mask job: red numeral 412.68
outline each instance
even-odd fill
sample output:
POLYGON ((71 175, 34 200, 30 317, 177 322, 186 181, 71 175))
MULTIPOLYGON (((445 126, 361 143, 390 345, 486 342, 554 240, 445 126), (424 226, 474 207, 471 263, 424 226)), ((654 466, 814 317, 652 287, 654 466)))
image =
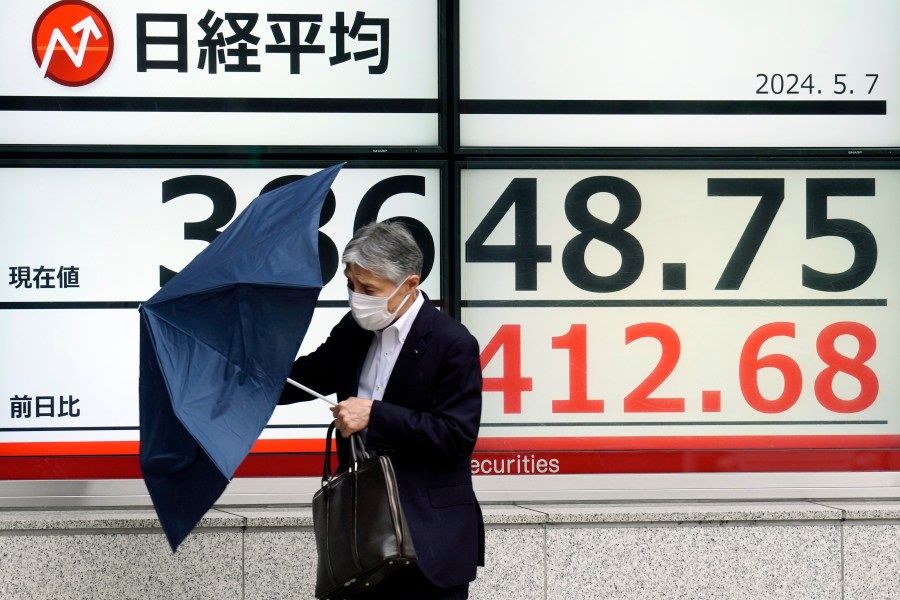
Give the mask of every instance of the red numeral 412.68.
MULTIPOLYGON (((817 355, 824 365, 814 379, 814 394, 817 401, 829 411, 843 414, 860 412, 871 406, 878 396, 879 384, 875 372, 866 364, 876 352, 876 337, 869 327, 857 322, 843 321, 828 325, 818 334, 815 346, 817 355), (834 390, 835 377, 842 373, 858 381, 858 394, 852 398, 840 398, 834 390), (856 355, 848 356, 838 351, 835 341, 842 336, 850 336, 857 341, 856 355)), ((797 362, 787 354, 773 353, 763 354, 763 345, 769 340, 779 337, 795 338, 795 324, 791 322, 774 322, 760 326, 749 335, 742 348, 739 359, 739 383, 743 398, 752 408, 762 413, 773 414, 787 411, 799 400, 803 387, 803 375, 797 362), (783 382, 781 394, 773 399, 765 397, 759 388, 759 373, 764 369, 773 369, 780 373, 783 382)), ((665 323, 645 322, 625 328, 625 343, 629 344, 639 339, 652 338, 659 342, 661 350, 660 358, 648 375, 623 399, 624 413, 677 413, 685 411, 685 398, 651 396, 674 371, 681 355, 681 343, 677 332, 665 323)), ((500 377, 484 377, 483 391, 502 393, 504 414, 517 414, 522 412, 522 394, 533 390, 532 377, 522 374, 522 351, 521 324, 503 324, 481 352, 481 366, 483 370, 502 352, 500 377)), ((552 349, 569 351, 568 372, 568 398, 552 400, 552 413, 603 413, 605 406, 603 398, 589 398, 587 388, 588 361, 586 324, 573 324, 565 334, 552 338, 552 349)))

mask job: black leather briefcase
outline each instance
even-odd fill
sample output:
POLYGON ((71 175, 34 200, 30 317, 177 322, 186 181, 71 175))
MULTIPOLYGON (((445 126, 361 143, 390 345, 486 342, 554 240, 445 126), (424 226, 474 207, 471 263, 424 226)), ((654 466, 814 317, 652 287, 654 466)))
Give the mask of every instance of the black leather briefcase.
POLYGON ((414 563, 417 557, 400 503, 393 468, 389 458, 366 453, 356 435, 350 437, 352 456, 348 468, 331 474, 331 448, 335 424, 331 423, 327 433, 325 459, 321 489, 315 493, 312 503, 314 528, 318 557, 315 597, 322 600, 336 600, 347 599, 372 588, 389 575, 414 563))

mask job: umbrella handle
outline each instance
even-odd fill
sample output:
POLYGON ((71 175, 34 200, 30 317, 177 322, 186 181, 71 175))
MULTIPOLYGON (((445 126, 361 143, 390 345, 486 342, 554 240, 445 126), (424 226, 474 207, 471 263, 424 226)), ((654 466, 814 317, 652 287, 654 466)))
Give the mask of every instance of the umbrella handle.
POLYGON ((337 406, 336 402, 328 398, 290 378, 287 378, 287 383, 302 390, 303 391, 312 395, 319 399, 324 401, 329 404, 333 406, 337 406))

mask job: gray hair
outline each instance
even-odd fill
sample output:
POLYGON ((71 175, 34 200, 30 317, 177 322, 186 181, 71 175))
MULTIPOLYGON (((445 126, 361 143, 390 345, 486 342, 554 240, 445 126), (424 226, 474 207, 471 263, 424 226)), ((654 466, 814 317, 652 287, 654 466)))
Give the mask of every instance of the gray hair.
POLYGON ((422 275, 423 254, 409 230, 400 222, 374 222, 359 228, 345 248, 342 257, 342 262, 359 266, 398 285, 411 275, 422 275))

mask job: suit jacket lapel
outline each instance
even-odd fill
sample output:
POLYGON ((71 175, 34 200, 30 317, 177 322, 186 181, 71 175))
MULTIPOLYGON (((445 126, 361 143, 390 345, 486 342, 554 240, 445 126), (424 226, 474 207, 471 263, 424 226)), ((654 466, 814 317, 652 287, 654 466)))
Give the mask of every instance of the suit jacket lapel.
POLYGON ((427 347, 427 339, 432 329, 434 313, 436 309, 426 295, 425 301, 415 319, 395 363, 385 391, 384 398, 389 401, 392 393, 400 389, 408 376, 422 357, 427 347))

